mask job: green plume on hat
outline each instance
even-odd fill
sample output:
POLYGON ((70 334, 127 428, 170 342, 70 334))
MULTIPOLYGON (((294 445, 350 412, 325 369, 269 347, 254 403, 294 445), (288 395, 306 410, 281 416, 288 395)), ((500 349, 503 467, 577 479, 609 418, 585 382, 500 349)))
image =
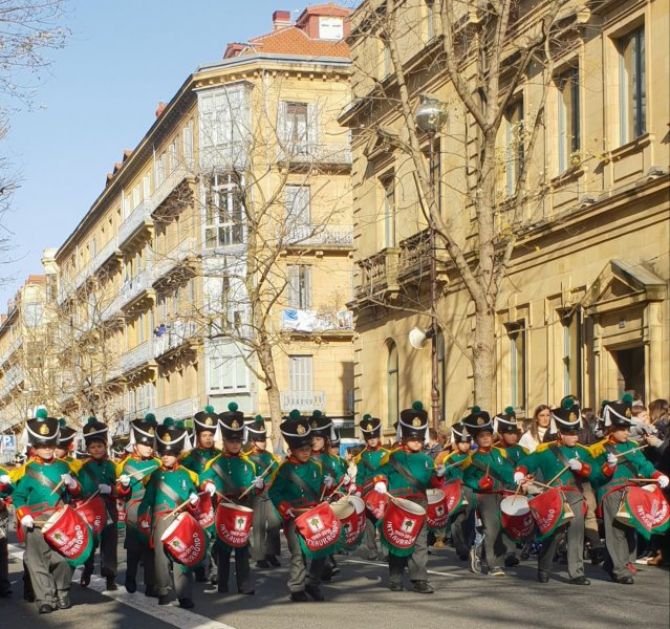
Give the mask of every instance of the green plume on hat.
POLYGON ((174 425, 176 428, 183 429, 185 428, 185 424, 183 420, 179 420, 174 423, 174 425))
POLYGON ((481 411, 481 408, 478 406, 476 405, 471 407, 471 411, 473 414, 482 412, 481 411))
POLYGON ((213 406, 211 405, 206 405, 204 409, 205 412, 211 414, 215 413, 215 410, 213 406))
POLYGON ((369 414, 364 414, 363 418, 362 419, 363 421, 368 420, 372 418, 371 414, 367 413, 369 414))
POLYGON ((155 415, 152 413, 147 413, 144 417, 145 422, 146 422, 155 426, 157 422, 155 415))
POLYGON ((94 424, 97 422, 97 418, 93 416, 89 416, 87 420, 87 425, 89 425, 89 426, 94 424))
POLYGON ((238 405, 236 402, 230 402, 228 405, 228 410, 232 412, 234 412, 238 411, 239 406, 238 405))
POLYGON ((293 409, 289 414, 289 418, 293 420, 299 420, 301 416, 301 412, 297 409, 293 409))
POLYGON ((423 406, 422 402, 417 400, 412 403, 412 409, 416 411, 420 411, 423 410, 423 406))
POLYGON ((509 414, 515 414, 515 410, 513 406, 508 406, 504 409, 504 413, 509 414))
POLYGON ((61 429, 67 427, 67 423, 65 418, 59 418, 58 422, 61 429))
POLYGON ((622 402, 625 403, 632 404, 634 400, 633 395, 629 393, 627 393, 622 396, 622 402))
POLYGON ((257 422, 264 422, 264 419, 262 415, 259 414, 255 416, 254 420, 257 422))
POLYGON ((570 410, 575 406, 575 402, 573 398, 566 398, 562 403, 562 408, 565 410, 570 410))
POLYGON ((41 420, 45 420, 48 416, 48 412, 46 408, 45 407, 42 407, 38 408, 35 414, 36 419, 41 420))
POLYGON ((319 410, 314 410, 312 413, 312 418, 318 418, 322 417, 323 413, 319 410))
POLYGON ((175 427, 175 420, 171 417, 166 417, 163 422, 163 426, 167 428, 170 428, 175 427))

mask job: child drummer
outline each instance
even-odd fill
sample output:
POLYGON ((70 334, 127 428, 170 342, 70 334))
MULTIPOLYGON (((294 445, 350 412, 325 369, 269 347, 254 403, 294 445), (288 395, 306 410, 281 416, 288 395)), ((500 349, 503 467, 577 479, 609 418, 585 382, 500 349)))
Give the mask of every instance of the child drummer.
POLYGON ((667 487, 669 482, 668 477, 655 469, 638 448, 639 444, 630 438, 630 429, 632 425, 632 414, 630 401, 606 402, 603 411, 603 417, 608 436, 605 441, 593 446, 592 451, 596 449, 602 451, 595 462, 604 477, 597 491, 597 497, 602 509, 606 546, 608 555, 604 567, 614 582, 622 584, 633 584, 634 580, 626 565, 633 563, 636 557, 636 533, 634 528, 622 524, 615 519, 624 495, 627 482, 637 477, 655 479, 662 489, 667 487))
POLYGON ((0 598, 10 597, 12 593, 11 586, 9 579, 8 554, 8 541, 7 537, 8 521, 8 505, 10 497, 14 490, 14 486, 8 470, 0 465, 0 530, 0 558, 0 598))
POLYGON ((176 422, 171 418, 167 418, 156 430, 156 449, 161 462, 161 467, 151 474, 138 514, 140 527, 151 531, 154 548, 154 563, 156 588, 159 598, 159 605, 168 605, 171 599, 169 593, 173 582, 180 608, 190 609, 195 606, 192 599, 193 577, 192 570, 181 565, 173 565, 172 579, 170 573, 170 561, 162 548, 161 537, 174 520, 170 515, 177 506, 188 500, 188 510, 196 510, 200 499, 197 492, 198 478, 196 474, 180 465, 178 457, 185 448, 190 447, 187 435, 187 431, 181 422, 176 422))
MULTIPOLYGON (((388 493, 397 498, 403 498, 417 503, 425 509, 427 505, 426 490, 430 487, 438 487, 445 472, 445 468, 442 464, 436 469, 431 457, 422 451, 428 428, 428 416, 421 402, 414 402, 411 409, 402 410, 398 424, 398 436, 402 444, 400 448, 390 453, 384 460, 374 479, 374 490, 383 494, 388 493)), ((430 594, 435 591, 427 579, 427 530, 424 525, 416 540, 414 550, 409 557, 396 555, 392 546, 387 544, 389 555, 390 589, 394 591, 401 591, 404 568, 408 567, 409 575, 413 585, 413 591, 424 594, 430 594)))
POLYGON ((318 505, 323 488, 333 485, 331 480, 327 485, 321 468, 312 458, 312 437, 309 421, 294 409, 280 427, 281 432, 290 450, 289 456, 281 463, 269 491, 270 498, 284 520, 284 529, 291 557, 290 559, 288 584, 291 600, 295 602, 304 602, 309 600, 324 601, 324 596, 321 587, 321 577, 326 558, 312 558, 308 567, 302 551, 296 530, 295 519, 299 512, 318 505))
POLYGON ((37 608, 41 615, 57 610, 71 607, 69 592, 72 575, 72 569, 65 558, 49 547, 38 527, 57 510, 61 501, 80 495, 80 485, 72 475, 66 462, 54 458, 54 450, 58 442, 59 424, 58 419, 49 417, 45 408, 40 408, 33 420, 26 421, 26 434, 32 450, 31 458, 21 471, 13 496, 13 500, 18 521, 24 535, 26 544, 25 561, 31 580, 37 608))
MULTIPOLYGON (((107 522, 94 546, 99 546, 101 558, 101 575, 106 578, 106 589, 110 591, 116 590, 115 576, 117 571, 117 546, 118 532, 117 525, 118 515, 116 503, 116 475, 115 464, 108 458, 109 435, 107 425, 99 421, 94 417, 90 417, 82 430, 89 458, 79 467, 78 478, 82 487, 82 497, 85 499, 98 494, 102 497, 105 503, 107 518, 107 522)), ((94 550, 84 565, 84 569, 81 576, 80 583, 83 587, 88 587, 94 567, 94 550)))
MULTIPOLYGON (((228 405, 228 411, 219 414, 219 425, 223 441, 223 452, 207 464, 201 479, 203 489, 213 495, 215 492, 233 502, 239 502, 240 497, 251 485, 258 491, 263 490, 264 480, 256 475, 256 466, 241 454, 244 431, 244 416, 234 401, 228 405)), ((214 544, 214 554, 217 559, 218 571, 218 592, 223 593, 228 592, 231 553, 235 552, 235 568, 238 593, 251 595, 255 593, 249 565, 250 550, 249 545, 233 548, 218 538, 214 544)), ((252 501, 248 491, 245 496, 246 504, 252 501)))

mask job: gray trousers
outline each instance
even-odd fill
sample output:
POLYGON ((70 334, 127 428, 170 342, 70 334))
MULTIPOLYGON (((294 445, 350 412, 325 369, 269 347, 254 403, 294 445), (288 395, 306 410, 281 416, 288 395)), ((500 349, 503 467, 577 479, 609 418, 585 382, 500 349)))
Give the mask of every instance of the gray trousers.
POLYGON ((155 586, 154 555, 154 551, 140 538, 138 533, 132 527, 127 525, 124 546, 127 552, 127 557, 126 580, 130 579, 135 581, 137 577, 138 567, 141 560, 144 567, 144 584, 149 587, 155 586))
MULTIPOLYGON (((563 494, 574 512, 574 516, 567 526, 567 549, 568 571, 569 578, 573 579, 584 576, 583 548, 584 542, 584 522, 583 507, 584 499, 581 492, 567 491, 563 494)), ((541 552, 538 557, 538 569, 548 572, 551 570, 558 543, 562 533, 562 528, 543 543, 541 552)))
POLYGON ((101 575, 105 577, 112 576, 116 576, 117 570, 117 553, 118 531, 116 523, 105 526, 100 535, 100 539, 96 540, 94 548, 84 566, 84 573, 90 575, 94 572, 94 564, 95 552, 98 547, 100 548, 100 553, 101 575))
POLYGON ((474 493, 470 487, 463 486, 463 493, 468 502, 466 506, 450 520, 450 528, 453 541, 456 551, 458 555, 467 555, 473 543, 475 535, 475 500, 474 493))
POLYGON ((173 582, 176 595, 178 599, 192 599, 193 585, 193 574, 191 570, 178 564, 173 564, 164 551, 161 537, 165 531, 173 521, 173 518, 158 518, 153 532, 154 554, 155 584, 159 595, 166 595, 170 590, 173 582))
MULTIPOLYGON (((413 553, 407 557, 397 557, 389 552, 389 571, 391 583, 400 584, 405 566, 408 568, 409 576, 412 582, 428 580, 427 569, 427 541, 428 529, 425 524, 417 537, 413 553)), ((425 501, 413 500, 415 502, 425 508, 427 503, 425 501)))
POLYGON ((59 593, 69 593, 73 570, 65 558, 50 548, 44 538, 40 529, 35 528, 31 530, 26 530, 25 537, 26 548, 24 558, 30 577, 35 595, 37 608, 45 603, 53 605, 57 603, 59 593))
POLYGON ((478 493, 477 500, 478 509, 485 533, 484 544, 486 556, 486 560, 490 569, 503 566, 505 555, 509 552, 502 527, 500 505, 502 498, 502 494, 494 494, 478 493))
POLYGON ((369 560, 376 560, 379 555, 379 551, 376 536, 376 529, 374 524, 368 515, 365 526, 362 542, 362 547, 364 552, 364 556, 369 560))
POLYGON ((251 555, 255 561, 260 561, 269 556, 276 556, 280 555, 280 534, 281 520, 279 515, 270 500, 266 494, 262 494, 254 497, 253 502, 253 519, 251 555))
POLYGON ((321 575, 327 558, 316 559, 312 559, 308 568, 306 559, 301 549, 296 530, 295 524, 292 520, 285 528, 286 537, 290 554, 288 587, 291 592, 299 592, 304 591, 306 585, 319 586, 321 582, 321 575))
POLYGON ((636 533, 634 529, 616 521, 615 517, 620 505, 623 494, 623 489, 610 493, 603 501, 603 520, 605 532, 605 544, 613 566, 613 576, 617 579, 624 576, 631 576, 626 566, 627 562, 634 563, 636 556, 636 533))
POLYGON ((585 537, 590 543, 592 548, 602 548, 602 542, 600 536, 596 514, 597 500, 592 485, 586 481, 581 484, 582 491, 587 505, 587 513, 585 517, 585 537))

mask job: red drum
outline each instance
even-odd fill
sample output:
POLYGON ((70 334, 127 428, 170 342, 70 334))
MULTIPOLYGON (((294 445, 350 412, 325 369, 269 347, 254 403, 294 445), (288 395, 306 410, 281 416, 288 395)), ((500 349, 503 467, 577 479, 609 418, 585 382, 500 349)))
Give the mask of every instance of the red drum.
POLYGON ((362 538, 366 522, 365 509, 365 504, 362 499, 355 496, 348 496, 339 500, 331 505, 335 514, 342 524, 343 540, 343 546, 348 550, 356 549, 362 538))
POLYGON ((190 513, 185 512, 178 515, 161 536, 161 540, 164 549, 173 561, 190 568, 194 567, 201 563, 205 557, 207 546, 207 537, 204 531, 197 521, 190 513))
POLYGON ((125 501, 117 498, 116 502, 118 517, 118 524, 121 525, 125 524, 127 520, 127 516, 126 505, 125 501))
POLYGON ((253 510, 249 508, 231 503, 225 502, 220 502, 216 511, 216 531, 219 539, 225 544, 234 548, 244 547, 248 544, 253 517, 253 510))
POLYGON ((446 496, 443 490, 439 489, 429 489, 426 491, 427 499, 426 519, 429 529, 433 530, 437 530, 445 528, 448 520, 449 512, 448 514, 446 496))
POLYGON ((446 484, 442 489, 445 495, 447 512, 450 517, 455 515, 468 505, 468 501, 463 490, 463 483, 459 478, 446 484))
POLYGON ((548 490, 536 496, 528 501, 529 508, 538 528, 538 539, 543 540, 549 537, 560 527, 568 523, 574 516, 572 509, 566 501, 562 491, 557 487, 548 490))
POLYGON ((666 531, 670 525, 670 506, 658 484, 648 484, 641 486, 627 486, 622 499, 622 503, 616 516, 617 520, 636 529, 645 539, 650 539, 651 535, 660 534, 666 531))
POLYGON ((47 544, 55 551, 67 559, 72 568, 84 564, 91 554, 94 543, 94 536, 92 530, 82 516, 69 505, 65 505, 50 516, 42 528, 42 533, 47 544))
POLYGON ((522 541, 532 535, 535 529, 535 521, 530 511, 527 496, 516 494, 503 498, 500 505, 501 511, 501 523, 507 534, 515 541, 522 541))
POLYGON ((375 519, 380 520, 384 515, 389 503, 388 495, 372 490, 365 495, 364 500, 367 508, 370 513, 375 519))
POLYGON ((301 548, 308 558, 320 558, 328 556, 334 552, 340 539, 342 531, 342 525, 331 505, 327 502, 323 502, 296 517, 295 523, 301 548))
POLYGON ((392 555, 403 557, 413 553, 416 540, 424 525, 426 518, 426 510, 418 504, 406 499, 394 498, 390 503, 384 515, 381 528, 381 535, 382 541, 392 555))
POLYGON ((200 493, 200 499, 194 515, 203 529, 207 529, 211 527, 215 524, 215 512, 212 497, 208 492, 200 493))
POLYGON ((101 496, 97 495, 74 505, 74 508, 83 518, 89 525, 95 535, 99 535, 105 527, 107 523, 107 511, 105 503, 101 496))

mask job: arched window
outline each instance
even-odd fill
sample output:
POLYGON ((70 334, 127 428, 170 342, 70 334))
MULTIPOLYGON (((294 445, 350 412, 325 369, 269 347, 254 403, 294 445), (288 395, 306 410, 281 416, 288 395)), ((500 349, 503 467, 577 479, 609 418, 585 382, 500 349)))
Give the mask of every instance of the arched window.
POLYGON ((387 425, 390 429, 398 419, 399 415, 399 362, 397 346, 393 341, 388 341, 388 347, 387 370, 387 425))

